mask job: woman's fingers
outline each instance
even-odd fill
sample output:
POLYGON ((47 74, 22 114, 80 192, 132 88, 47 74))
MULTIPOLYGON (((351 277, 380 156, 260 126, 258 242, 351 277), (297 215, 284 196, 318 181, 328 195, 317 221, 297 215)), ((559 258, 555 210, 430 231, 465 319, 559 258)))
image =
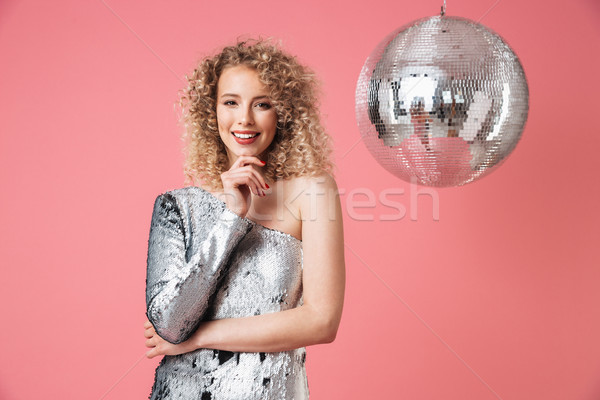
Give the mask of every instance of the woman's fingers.
POLYGON ((242 185, 248 186, 254 194, 260 195, 259 189, 265 190, 261 182, 261 178, 257 171, 253 170, 251 166, 250 166, 228 171, 225 176, 222 177, 224 181, 224 187, 238 187, 242 185))
POLYGON ((249 164, 254 164, 260 166, 264 166, 265 164, 263 161, 254 156, 249 156, 241 155, 243 156, 239 156, 232 166, 231 169, 242 167, 249 164))
POLYGON ((190 346, 194 345, 187 341, 180 344, 172 344, 166 341, 151 330, 153 334, 145 342, 146 347, 151 348, 145 353, 147 358, 152 358, 156 356, 165 355, 176 355, 185 353, 197 349, 190 346))
POLYGON ((144 324, 145 331, 144 336, 148 339, 144 342, 146 347, 151 349, 145 353, 145 356, 150 359, 158 355, 158 349, 155 343, 154 336, 156 334, 152 325, 149 320, 146 320, 144 324))
POLYGON ((241 168, 246 169, 257 179, 259 186, 264 190, 268 189, 267 188, 266 183, 262 175, 251 166, 249 165, 241 168))
POLYGON ((155 331, 153 326, 148 319, 144 324, 145 331, 144 334, 145 337, 148 338, 152 337, 155 333, 155 331))
POLYGON ((268 187, 261 174, 257 171, 250 165, 252 164, 264 167, 265 163, 254 156, 239 156, 232 166, 229 171, 233 171, 239 169, 247 170, 255 175, 259 180, 260 184, 263 189, 267 189, 268 187))
MULTIPOLYGON (((262 186, 259 180, 255 175, 256 171, 250 171, 246 169, 241 170, 240 169, 231 172, 228 177, 232 180, 232 184, 236 186, 242 185, 246 185, 251 189, 254 194, 259 195, 262 188, 262 186)), ((252 168, 251 166, 247 168, 252 168)))
POLYGON ((266 190, 267 186, 262 176, 254 167, 254 165, 263 166, 266 164, 254 156, 239 156, 228 171, 221 173, 221 179, 225 193, 232 196, 227 197, 226 206, 241 216, 245 216, 249 209, 251 201, 248 195, 253 192, 256 196, 265 196, 264 190, 266 190))

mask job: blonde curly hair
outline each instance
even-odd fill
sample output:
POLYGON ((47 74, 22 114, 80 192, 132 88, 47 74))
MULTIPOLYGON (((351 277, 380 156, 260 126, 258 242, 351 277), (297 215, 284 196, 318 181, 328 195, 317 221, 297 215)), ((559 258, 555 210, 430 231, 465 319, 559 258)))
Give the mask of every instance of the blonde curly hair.
POLYGON ((320 120, 317 82, 313 72, 277 46, 261 39, 255 40, 249 39, 224 48, 218 54, 203 58, 190 76, 186 76, 188 86, 180 92, 178 102, 182 112, 180 121, 185 127, 183 135, 185 157, 184 170, 187 184, 193 184, 202 181, 216 191, 223 188, 220 175, 228 169, 228 160, 226 148, 219 135, 216 112, 218 80, 225 67, 241 65, 251 67, 257 71, 260 79, 270 92, 270 98, 277 115, 277 130, 273 141, 267 150, 266 164, 263 170, 268 182, 300 176, 316 176, 326 172, 332 175, 334 166, 330 160, 331 139, 322 126, 320 120))

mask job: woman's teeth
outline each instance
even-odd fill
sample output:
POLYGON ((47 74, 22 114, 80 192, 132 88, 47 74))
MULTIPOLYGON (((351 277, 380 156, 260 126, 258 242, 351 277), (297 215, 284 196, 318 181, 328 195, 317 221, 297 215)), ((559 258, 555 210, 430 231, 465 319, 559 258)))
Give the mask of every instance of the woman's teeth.
POLYGON ((245 139, 252 138, 258 135, 260 133, 248 134, 244 134, 232 132, 234 136, 245 139))

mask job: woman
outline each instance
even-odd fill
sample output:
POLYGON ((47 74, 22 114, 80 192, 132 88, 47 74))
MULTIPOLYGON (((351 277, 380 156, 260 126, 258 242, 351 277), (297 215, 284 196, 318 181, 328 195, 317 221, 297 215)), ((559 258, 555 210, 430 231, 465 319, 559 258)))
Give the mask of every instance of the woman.
POLYGON ((190 78, 181 100, 188 139, 186 173, 193 180, 201 178, 203 184, 173 190, 159 195, 155 202, 150 231, 146 294, 148 319, 144 325, 148 358, 165 355, 157 369, 150 399, 308 399, 308 386, 305 369, 305 346, 331 342, 335 339, 342 312, 345 281, 342 216, 336 182, 331 174, 329 138, 320 125, 314 76, 294 58, 269 43, 255 41, 237 43, 202 61, 190 78))

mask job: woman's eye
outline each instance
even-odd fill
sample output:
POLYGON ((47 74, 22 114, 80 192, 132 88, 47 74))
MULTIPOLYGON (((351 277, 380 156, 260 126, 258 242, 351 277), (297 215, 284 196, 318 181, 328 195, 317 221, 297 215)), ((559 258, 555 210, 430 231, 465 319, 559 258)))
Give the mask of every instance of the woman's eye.
POLYGON ((256 105, 260 108, 266 109, 270 109, 271 107, 272 106, 268 103, 261 102, 256 105))
POLYGON ((235 101, 231 100, 228 100, 224 102, 224 105, 234 105, 236 104, 235 101))

